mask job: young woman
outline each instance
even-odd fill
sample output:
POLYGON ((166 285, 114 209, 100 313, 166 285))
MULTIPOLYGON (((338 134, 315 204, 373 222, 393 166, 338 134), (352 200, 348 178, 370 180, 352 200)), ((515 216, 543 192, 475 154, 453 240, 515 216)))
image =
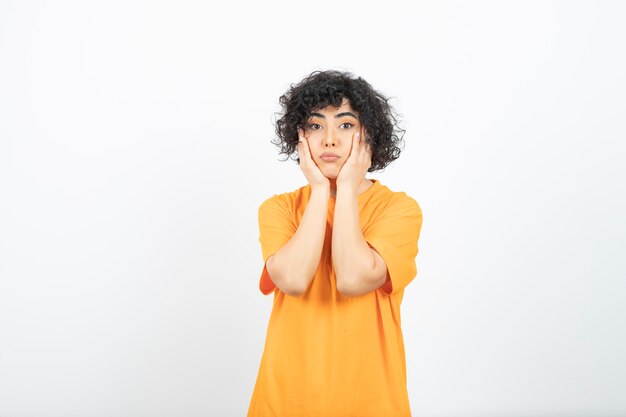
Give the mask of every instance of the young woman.
POLYGON ((423 214, 418 203, 404 192, 396 192, 365 174, 383 168, 399 157, 403 132, 386 98, 359 77, 336 71, 315 71, 280 97, 283 113, 275 126, 281 153, 289 156, 297 152, 299 165, 307 181, 306 185, 294 191, 272 196, 260 205, 258 214, 261 246, 264 262, 259 287, 264 295, 273 293, 274 299, 262 358, 247 417, 345 417, 403 417, 411 415, 406 384, 406 370, 400 311, 404 289, 416 275, 416 258, 423 214))

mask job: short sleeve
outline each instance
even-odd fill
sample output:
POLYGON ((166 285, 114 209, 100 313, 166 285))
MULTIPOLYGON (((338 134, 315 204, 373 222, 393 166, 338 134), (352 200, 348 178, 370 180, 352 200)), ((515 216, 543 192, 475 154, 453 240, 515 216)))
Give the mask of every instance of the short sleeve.
POLYGON ((364 238, 383 258, 387 267, 389 279, 380 289, 386 294, 391 295, 405 288, 413 279, 416 275, 417 271, 415 259, 418 252, 418 244, 422 223, 422 212, 418 203, 402 191, 385 209, 379 216, 364 232, 364 238))
POLYGON ((280 199, 276 194, 262 203, 259 207, 258 212, 259 236, 264 264, 259 283, 259 289, 264 295, 268 295, 276 288, 268 273, 266 266, 267 259, 285 245, 295 233, 297 229, 291 212, 280 199))

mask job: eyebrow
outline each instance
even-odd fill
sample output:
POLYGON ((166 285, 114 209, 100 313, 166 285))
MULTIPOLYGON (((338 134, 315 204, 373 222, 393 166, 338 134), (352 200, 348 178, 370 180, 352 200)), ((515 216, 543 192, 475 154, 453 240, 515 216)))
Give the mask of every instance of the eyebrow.
MULTIPOLYGON (((338 118, 346 116, 351 116, 354 118, 358 120, 358 118, 353 113, 349 112, 343 112, 336 115, 335 118, 338 118)), ((325 119, 325 116, 319 113, 317 113, 313 112, 312 114, 311 112, 311 116, 315 116, 320 118, 325 119)))

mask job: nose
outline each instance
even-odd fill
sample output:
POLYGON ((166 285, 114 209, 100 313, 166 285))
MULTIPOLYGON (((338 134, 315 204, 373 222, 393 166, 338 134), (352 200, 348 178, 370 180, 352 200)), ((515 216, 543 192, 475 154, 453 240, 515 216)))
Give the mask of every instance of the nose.
POLYGON ((325 139, 325 147, 332 147, 336 146, 336 144, 335 133, 330 129, 328 129, 328 132, 325 139))

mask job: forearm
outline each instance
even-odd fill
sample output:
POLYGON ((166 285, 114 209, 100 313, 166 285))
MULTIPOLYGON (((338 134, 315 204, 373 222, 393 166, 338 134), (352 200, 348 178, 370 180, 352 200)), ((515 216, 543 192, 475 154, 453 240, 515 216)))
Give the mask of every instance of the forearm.
POLYGON ((355 288, 360 280, 368 279, 375 269, 376 261, 373 252, 365 240, 361 230, 357 194, 355 190, 338 188, 334 212, 332 242, 332 260, 337 282, 337 288, 342 293, 349 293, 351 288, 355 288))
POLYGON ((284 292, 291 295, 298 295, 304 293, 318 270, 325 237, 328 208, 328 203, 330 192, 328 188, 314 188, 312 192, 299 225, 293 236, 281 249, 268 259, 267 269, 273 282, 284 292))

